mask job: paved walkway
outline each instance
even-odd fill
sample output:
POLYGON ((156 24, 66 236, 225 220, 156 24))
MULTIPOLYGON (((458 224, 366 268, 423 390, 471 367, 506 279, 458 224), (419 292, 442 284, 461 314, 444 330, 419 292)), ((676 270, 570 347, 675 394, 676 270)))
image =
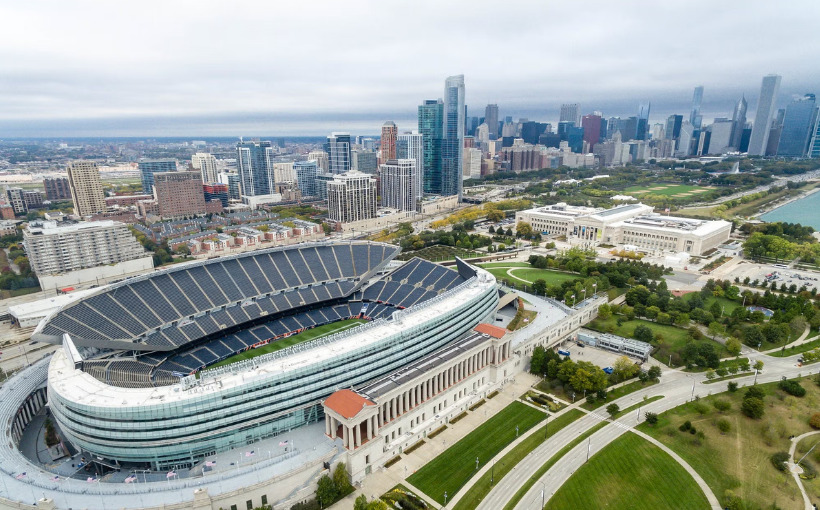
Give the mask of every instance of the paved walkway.
POLYGON ((799 338, 788 344, 784 346, 778 347, 771 349, 762 352, 762 354, 766 354, 779 351, 785 348, 796 346, 802 343, 808 336, 811 330, 809 325, 807 325, 806 328, 799 338))
POLYGON ((804 438, 816 434, 820 434, 820 431, 811 431, 791 439, 791 444, 789 452, 789 469, 801 492, 806 510, 813 510, 813 506, 803 484, 799 474, 803 472, 801 468, 794 464, 794 456, 797 444, 804 438))

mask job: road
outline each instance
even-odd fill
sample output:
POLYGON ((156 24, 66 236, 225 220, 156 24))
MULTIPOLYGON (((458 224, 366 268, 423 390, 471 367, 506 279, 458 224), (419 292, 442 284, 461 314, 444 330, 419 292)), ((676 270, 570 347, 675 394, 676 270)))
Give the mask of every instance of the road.
MULTIPOLYGON (((601 429, 567 453, 535 483, 515 508, 519 510, 538 508, 541 503, 541 489, 545 490, 545 500, 549 499, 558 489, 586 460, 588 452, 593 455, 638 423, 638 411, 629 413, 601 429)), ((510 474, 502 479, 477 508, 484 510, 497 510, 504 507, 526 480, 532 477, 539 468, 567 444, 606 418, 604 410, 600 409, 585 416, 558 432, 519 463, 510 474)), ((705 376, 676 370, 665 370, 660 383, 614 401, 623 409, 643 401, 644 397, 648 398, 660 395, 664 397, 639 409, 641 415, 647 411, 659 413, 683 404, 694 396, 718 393, 727 390, 728 381, 704 385, 705 376)), ((789 358, 774 358, 753 352, 748 354, 752 362, 759 358, 765 362, 764 371, 757 376, 758 382, 770 382, 779 380, 783 375, 793 376, 800 372, 805 374, 808 370, 796 366, 796 356, 789 358)), ((749 385, 755 379, 753 375, 733 380, 738 383, 749 385)))

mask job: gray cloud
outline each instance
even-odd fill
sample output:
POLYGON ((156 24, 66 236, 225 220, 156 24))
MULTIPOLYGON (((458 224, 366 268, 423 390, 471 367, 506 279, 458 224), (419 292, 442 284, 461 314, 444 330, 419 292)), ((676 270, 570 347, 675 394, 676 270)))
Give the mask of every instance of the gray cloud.
POLYGON ((502 114, 554 121, 561 102, 580 102, 583 111, 602 110, 605 115, 631 115, 639 102, 652 101, 654 121, 674 112, 686 113, 694 85, 705 85, 705 117, 729 115, 734 100, 745 92, 753 113, 761 76, 774 71, 783 75, 782 104, 794 93, 813 92, 820 81, 815 52, 820 40, 816 27, 820 3, 804 0, 778 4, 765 1, 601 2, 446 2, 427 0, 411 2, 227 2, 81 1, 4 2, 0 9, 0 136, 319 134, 338 129, 375 133, 384 119, 395 119, 401 128, 412 128, 416 106, 422 99, 440 97, 446 75, 465 73, 470 114, 478 115, 486 102, 498 102, 502 114))

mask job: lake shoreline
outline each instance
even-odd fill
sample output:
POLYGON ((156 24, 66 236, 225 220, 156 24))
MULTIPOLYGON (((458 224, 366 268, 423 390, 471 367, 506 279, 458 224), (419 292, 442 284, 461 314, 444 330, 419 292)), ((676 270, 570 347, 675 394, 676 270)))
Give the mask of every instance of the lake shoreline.
MULTIPOLYGON (((799 194, 784 201, 769 205, 763 208, 759 213, 755 215, 756 219, 766 222, 783 221, 781 220, 767 220, 762 217, 795 202, 805 199, 819 192, 820 192, 820 186, 817 187, 799 194)), ((820 231, 820 228, 816 227, 814 228, 820 231)), ((820 218, 818 218, 818 223, 820 223, 820 218)))

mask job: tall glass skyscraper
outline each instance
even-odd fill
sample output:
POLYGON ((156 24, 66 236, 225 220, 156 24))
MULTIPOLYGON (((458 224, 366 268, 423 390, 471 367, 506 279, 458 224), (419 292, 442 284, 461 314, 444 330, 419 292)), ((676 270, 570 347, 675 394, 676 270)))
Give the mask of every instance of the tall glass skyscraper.
POLYGON ((443 132, 443 102, 439 100, 427 100, 418 107, 418 131, 422 135, 423 169, 422 175, 423 183, 423 192, 437 194, 441 193, 441 160, 443 132))
POLYGON ((143 159, 138 162, 138 168, 140 172, 142 185, 144 194, 153 194, 154 177, 153 173, 177 172, 177 164, 175 159, 143 159))
POLYGON ((693 95, 692 108, 690 115, 690 122, 696 129, 700 129, 702 124, 702 116, 700 112, 703 97, 704 87, 702 86, 695 87, 693 95))
POLYGON ((814 94, 807 94, 802 98, 797 99, 786 107, 781 134, 777 150, 777 156, 802 157, 807 153, 817 118, 817 108, 814 94))
POLYGON ((768 75, 763 78, 761 86, 761 90, 754 122, 748 148, 748 155, 765 156, 771 125, 774 114, 776 110, 776 100, 781 80, 781 76, 777 75, 768 75))
POLYGON ((744 95, 742 98, 736 103, 732 119, 733 123, 732 132, 730 143, 730 146, 739 150, 741 146, 741 140, 746 123, 746 119, 747 103, 744 95))
POLYGON ((328 173, 335 174, 339 174, 347 172, 351 170, 351 137, 349 133, 338 133, 334 132, 327 139, 324 150, 328 153, 329 167, 328 173))
POLYGON ((442 149, 441 182, 441 195, 458 195, 461 199, 462 187, 463 161, 463 129, 465 117, 465 87, 463 74, 449 77, 445 80, 443 129, 444 138, 442 149))
POLYGON ((420 132, 399 134, 397 138, 396 147, 397 159, 412 159, 416 161, 414 176, 416 180, 414 187, 416 195, 416 200, 420 200, 423 195, 423 167, 424 163, 423 136, 420 132))
POLYGON ((258 142, 241 142, 237 144, 237 167, 241 185, 241 192, 243 196, 260 196, 274 193, 273 150, 271 141, 260 141, 258 142))

